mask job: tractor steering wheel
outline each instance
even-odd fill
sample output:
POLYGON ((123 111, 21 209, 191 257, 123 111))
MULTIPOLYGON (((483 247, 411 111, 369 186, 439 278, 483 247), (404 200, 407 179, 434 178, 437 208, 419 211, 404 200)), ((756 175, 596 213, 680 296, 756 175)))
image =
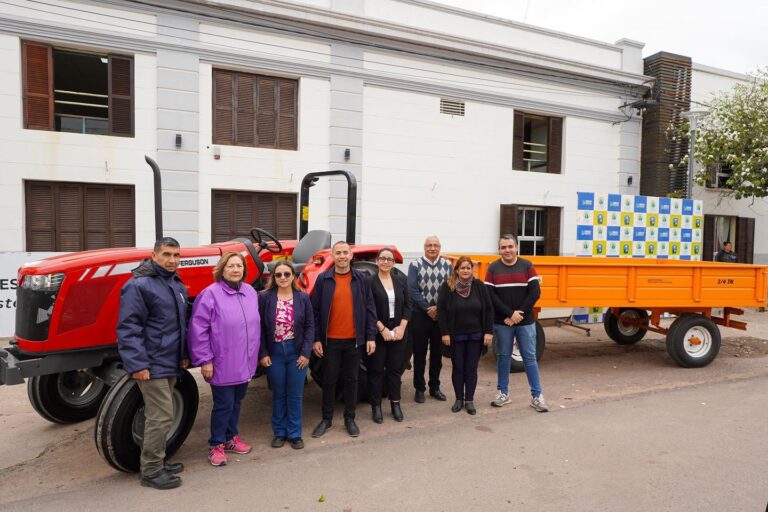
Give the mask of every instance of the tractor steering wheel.
POLYGON ((283 248, 279 240, 272 234, 260 228, 253 228, 250 232, 251 236, 261 249, 265 249, 270 252, 274 253, 278 253, 282 252, 283 248), (268 241, 274 242, 275 245, 268 245, 268 241))

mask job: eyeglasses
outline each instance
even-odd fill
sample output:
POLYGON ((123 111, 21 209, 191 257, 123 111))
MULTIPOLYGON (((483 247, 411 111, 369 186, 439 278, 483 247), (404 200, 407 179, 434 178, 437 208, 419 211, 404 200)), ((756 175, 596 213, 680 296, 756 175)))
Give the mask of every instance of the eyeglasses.
POLYGON ((292 277, 292 273, 290 272, 275 272, 274 274, 275 278, 288 278, 292 277))
POLYGON ((385 263, 394 263, 394 258, 386 257, 379 257, 376 259, 380 262, 385 263))

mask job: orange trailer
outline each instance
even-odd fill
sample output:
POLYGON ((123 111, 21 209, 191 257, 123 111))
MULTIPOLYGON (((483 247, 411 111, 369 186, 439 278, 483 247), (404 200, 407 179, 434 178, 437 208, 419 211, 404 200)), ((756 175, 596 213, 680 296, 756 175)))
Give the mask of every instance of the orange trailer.
MULTIPOLYGON (((703 367, 715 359, 720 347, 720 333, 716 324, 746 330, 746 322, 734 320, 731 316, 742 314, 745 307, 765 307, 768 294, 768 266, 711 262, 653 259, 540 256, 526 258, 533 262, 541 278, 541 296, 534 311, 537 316, 541 308, 599 306, 608 307, 604 321, 605 330, 609 337, 618 344, 629 345, 640 341, 648 330, 665 334, 667 350, 673 360, 683 367, 703 367), (668 328, 660 326, 660 318, 665 312, 678 316, 668 328), (722 316, 713 315, 713 308, 722 308, 722 316)), ((475 276, 483 280, 488 265, 500 256, 469 254, 475 265, 475 276)), ((538 340, 537 358, 544 349, 544 340, 538 340)), ((460 255, 453 255, 448 258, 455 260, 460 255)))

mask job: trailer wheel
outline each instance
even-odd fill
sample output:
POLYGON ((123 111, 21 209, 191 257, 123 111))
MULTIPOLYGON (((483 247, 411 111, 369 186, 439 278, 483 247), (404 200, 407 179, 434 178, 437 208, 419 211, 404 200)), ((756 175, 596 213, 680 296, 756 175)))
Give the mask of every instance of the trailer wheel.
MULTIPOLYGON (((126 374, 111 389, 98 412, 94 434, 97 450, 107 463, 119 471, 136 472, 140 469, 140 454, 144 423, 144 401, 136 381, 126 374)), ((198 407, 199 397, 196 382, 190 373, 184 370, 182 377, 178 379, 173 393, 174 416, 166 446, 166 457, 171 457, 181 446, 187 437, 194 423, 198 407)))
POLYGON ((684 314, 675 320, 669 328, 666 339, 666 347, 671 358, 679 365, 686 368, 706 366, 718 355, 721 343, 721 335, 719 329, 711 319, 701 314, 684 314))
POLYGON ((80 422, 94 417, 109 388, 105 382, 83 370, 75 370, 66 372, 32 377, 28 380, 27 390, 30 402, 37 413, 46 420, 56 423, 64 424, 80 422))
MULTIPOLYGON (((546 341, 545 337, 545 333, 540 323, 537 321, 535 322, 536 328, 536 360, 539 361, 544 353, 546 341)), ((525 371, 523 360, 519 350, 517 342, 515 341, 511 358, 511 366, 510 373, 520 373, 525 371)))
POLYGON ((622 320, 642 321, 646 326, 648 322, 648 315, 647 311, 640 309, 633 308, 629 309, 622 309, 618 316, 612 313, 610 309, 605 313, 604 320, 604 327, 607 334, 614 342, 620 345, 631 345, 640 341, 646 335, 647 330, 633 323, 626 323, 622 320))

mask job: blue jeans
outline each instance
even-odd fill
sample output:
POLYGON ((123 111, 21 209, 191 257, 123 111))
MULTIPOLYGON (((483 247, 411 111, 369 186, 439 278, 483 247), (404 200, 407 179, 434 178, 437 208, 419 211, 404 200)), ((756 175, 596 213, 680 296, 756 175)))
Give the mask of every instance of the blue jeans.
POLYGON ((495 349, 497 357, 497 389, 508 395, 509 378, 511 366, 511 357, 515 338, 517 338, 519 351, 523 360, 526 374, 530 388, 532 397, 537 397, 542 393, 540 376, 536 356, 536 329, 535 324, 509 326, 502 324, 494 324, 495 342, 495 349))
POLYGON ((245 395, 247 390, 248 382, 242 384, 227 386, 217 386, 211 385, 213 404, 211 415, 211 436, 209 439, 209 446, 215 446, 225 443, 238 434, 238 426, 241 402, 245 395))
POLYGON ((302 404, 305 379, 308 368, 298 369, 296 365, 298 357, 295 348, 294 340, 286 340, 279 343, 272 344, 273 351, 270 355, 272 364, 268 369, 268 376, 273 395, 272 406, 272 428, 274 436, 285 437, 289 439, 300 438, 302 433, 302 404))

